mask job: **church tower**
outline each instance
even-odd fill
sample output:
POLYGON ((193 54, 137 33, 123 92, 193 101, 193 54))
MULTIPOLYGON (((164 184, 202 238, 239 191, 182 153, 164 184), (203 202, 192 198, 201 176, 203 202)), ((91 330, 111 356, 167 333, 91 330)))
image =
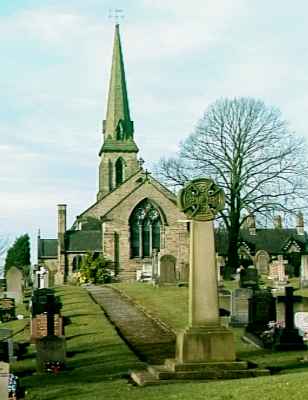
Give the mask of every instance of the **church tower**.
POLYGON ((97 195, 97 200, 99 200, 122 184, 128 178, 140 169, 137 158, 138 148, 134 141, 133 135, 134 133, 134 124, 130 117, 128 98, 126 84, 124 64, 119 30, 119 26, 117 23, 115 27, 113 53, 110 82, 107 106, 106 118, 103 122, 103 144, 99 153, 101 159, 99 167, 99 191, 97 195))

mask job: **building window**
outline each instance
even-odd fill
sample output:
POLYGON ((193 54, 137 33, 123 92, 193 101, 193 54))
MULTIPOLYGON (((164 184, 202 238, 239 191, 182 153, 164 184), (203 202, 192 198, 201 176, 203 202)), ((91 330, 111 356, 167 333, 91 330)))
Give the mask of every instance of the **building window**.
POLYGON ((161 224, 161 219, 160 214, 156 207, 147 199, 141 202, 134 210, 131 215, 129 222, 130 227, 131 251, 131 257, 148 257, 152 256, 152 250, 156 249, 160 252, 161 224))
POLYGON ((123 183, 124 179, 124 165, 125 167, 124 161, 122 158, 118 158, 118 159, 115 164, 115 169, 116 187, 117 187, 123 183))
POLYGON ((72 267, 72 272, 74 273, 79 271, 81 266, 82 260, 82 256, 80 255, 78 255, 73 258, 72 267))

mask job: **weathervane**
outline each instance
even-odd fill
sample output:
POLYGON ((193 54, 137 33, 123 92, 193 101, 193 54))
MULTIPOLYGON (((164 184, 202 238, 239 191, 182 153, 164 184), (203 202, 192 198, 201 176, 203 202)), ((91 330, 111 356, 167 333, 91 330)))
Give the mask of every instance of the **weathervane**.
POLYGON ((109 9, 109 13, 108 18, 111 20, 115 20, 113 21, 117 24, 119 24, 120 20, 124 18, 124 13, 123 9, 109 9))

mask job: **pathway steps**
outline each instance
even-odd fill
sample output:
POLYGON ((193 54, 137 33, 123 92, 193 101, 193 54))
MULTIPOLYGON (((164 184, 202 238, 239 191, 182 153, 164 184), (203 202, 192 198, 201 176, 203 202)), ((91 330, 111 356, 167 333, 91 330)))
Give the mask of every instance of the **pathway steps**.
POLYGON ((175 337, 174 333, 165 329, 135 306, 133 303, 128 300, 118 292, 110 287, 90 285, 86 287, 92 297, 102 308, 109 319, 116 327, 119 333, 141 360, 153 364, 162 364, 166 358, 174 358, 175 354, 175 337))

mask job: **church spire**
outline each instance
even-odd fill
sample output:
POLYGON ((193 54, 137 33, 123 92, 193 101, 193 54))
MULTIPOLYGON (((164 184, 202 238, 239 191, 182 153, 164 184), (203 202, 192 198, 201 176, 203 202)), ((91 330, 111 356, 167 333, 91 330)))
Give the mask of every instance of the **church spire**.
POLYGON ((103 125, 104 143, 101 149, 100 153, 108 151, 138 152, 138 149, 133 139, 133 134, 134 130, 133 121, 131 121, 129 107, 125 75, 124 64, 121 43, 119 29, 119 24, 116 24, 115 28, 113 54, 109 90, 107 107, 106 120, 103 121, 103 125))

